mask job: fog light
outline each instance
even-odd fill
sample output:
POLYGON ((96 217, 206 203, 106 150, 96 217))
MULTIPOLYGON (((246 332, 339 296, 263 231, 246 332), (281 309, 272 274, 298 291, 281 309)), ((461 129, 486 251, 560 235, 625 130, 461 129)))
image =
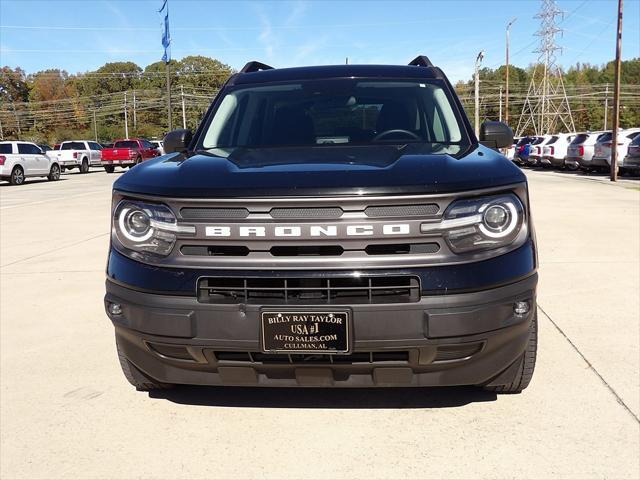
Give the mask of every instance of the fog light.
POLYGON ((120 304, 116 303, 109 303, 108 306, 108 310, 109 314, 116 316, 122 314, 122 307, 120 304))
POLYGON ((530 306, 529 308, 529 303, 525 301, 519 301, 514 303, 514 307, 513 307, 515 315, 521 315, 519 316, 525 315, 529 312, 530 306))

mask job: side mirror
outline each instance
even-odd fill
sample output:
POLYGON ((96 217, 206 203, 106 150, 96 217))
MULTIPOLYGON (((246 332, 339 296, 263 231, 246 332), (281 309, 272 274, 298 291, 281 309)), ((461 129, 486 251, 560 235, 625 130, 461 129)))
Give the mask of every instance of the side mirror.
POLYGON ((166 154, 177 152, 181 152, 187 149, 193 137, 191 130, 187 129, 179 129, 170 132, 164 137, 163 142, 165 153, 166 154))
POLYGON ((495 149, 512 147, 514 134, 510 127, 501 122, 495 121, 484 121, 480 127, 480 143, 490 148, 495 149))

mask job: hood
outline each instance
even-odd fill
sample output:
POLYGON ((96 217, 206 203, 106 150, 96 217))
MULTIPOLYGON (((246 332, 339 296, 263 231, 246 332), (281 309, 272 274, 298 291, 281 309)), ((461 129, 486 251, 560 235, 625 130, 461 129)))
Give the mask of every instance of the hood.
POLYGON ((497 152, 480 145, 464 152, 457 152, 458 146, 442 147, 438 150, 415 144, 401 147, 391 145, 371 146, 284 148, 274 148, 218 150, 201 153, 174 153, 143 162, 122 175, 114 184, 115 189, 125 192, 158 196, 202 198, 217 197, 305 196, 379 195, 393 194, 397 195, 443 193, 487 188, 523 182, 527 180, 519 168, 497 152))

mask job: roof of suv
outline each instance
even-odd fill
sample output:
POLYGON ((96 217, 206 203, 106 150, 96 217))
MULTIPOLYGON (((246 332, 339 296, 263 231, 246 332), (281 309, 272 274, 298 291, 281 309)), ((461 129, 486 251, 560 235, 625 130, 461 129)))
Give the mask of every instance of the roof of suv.
POLYGON ((263 83, 293 80, 305 80, 335 78, 346 78, 353 77, 370 78, 425 79, 444 78, 443 74, 439 68, 430 66, 400 65, 335 65, 333 66, 317 66, 270 69, 235 74, 229 81, 229 85, 263 83))

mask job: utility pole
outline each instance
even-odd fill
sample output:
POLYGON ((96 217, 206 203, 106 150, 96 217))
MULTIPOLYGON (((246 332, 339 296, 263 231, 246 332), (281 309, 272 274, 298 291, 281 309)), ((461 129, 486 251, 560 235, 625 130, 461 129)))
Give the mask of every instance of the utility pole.
POLYGON ((124 110, 125 130, 125 138, 129 139, 128 126, 127 106, 127 93, 125 90, 124 95, 124 110))
POLYGON ((137 125, 136 106, 136 93, 134 89, 133 92, 133 122, 134 132, 138 133, 137 132, 137 125))
POLYGON ((614 90, 613 120, 612 131, 611 169, 610 174, 610 180, 614 182, 617 181, 618 166, 617 165, 617 148, 618 140, 620 87, 621 54, 623 9, 623 0, 618 0, 618 17, 617 26, 616 49, 615 71, 614 90))
POLYGON ((605 99, 604 118, 604 123, 603 130, 606 130, 607 128, 608 105, 608 100, 609 88, 608 83, 606 86, 605 95, 605 99))
POLYGON ((169 60, 166 63, 166 75, 167 97, 168 119, 168 129, 169 131, 173 130, 172 119, 171 93, 170 67, 169 60))
POLYGON ((480 126, 479 125, 479 71, 480 65, 484 56, 484 51, 480 51, 476 59, 475 66, 475 128, 475 133, 476 137, 479 137, 480 126))
POLYGON ((183 129, 186 129, 186 123, 185 104, 185 100, 184 96, 183 85, 180 86, 181 92, 182 114, 183 124, 183 129))
POLYGON ((97 131, 96 116, 96 112, 94 107, 93 112, 93 117, 94 135, 94 139, 97 144, 98 141, 97 131))
POLYGON ((4 138, 3 133, 1 119, 0 121, 0 140, 4 140, 4 138))
POLYGON ((347 56, 345 59, 345 64, 348 65, 349 64, 349 60, 347 56))
POLYGON ((510 36, 510 28, 517 19, 515 16, 507 25, 506 30, 506 81, 505 104, 505 123, 508 124, 509 120, 509 72, 510 60, 509 56, 510 36))
POLYGON ((499 94, 499 121, 502 122, 503 114, 502 103, 502 99, 503 95, 502 90, 503 89, 502 85, 500 85, 499 94))

